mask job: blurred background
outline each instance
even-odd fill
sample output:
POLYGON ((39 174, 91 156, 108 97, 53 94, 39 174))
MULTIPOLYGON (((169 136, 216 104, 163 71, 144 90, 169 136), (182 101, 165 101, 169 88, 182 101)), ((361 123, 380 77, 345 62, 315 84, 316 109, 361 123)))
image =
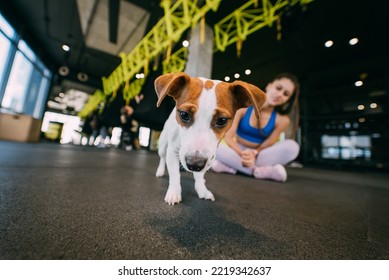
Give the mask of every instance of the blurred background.
MULTIPOLYGON (((159 54, 149 58, 136 75, 127 78, 124 83, 116 82, 114 73, 123 63, 125 56, 133 51, 165 15, 164 5, 172 5, 177 1, 105 0, 14 0, 0 2, 0 139, 32 142, 45 141, 64 144, 119 148, 156 150, 158 134, 175 102, 167 100, 157 109, 154 79, 165 72, 164 63, 176 52, 191 45, 192 27, 186 28, 159 54), (125 104, 135 108, 131 121, 131 128, 139 141, 123 148, 123 129, 120 120, 125 104), (106 126, 97 130, 94 118, 103 119, 106 126), (132 83, 137 89, 127 90, 132 83)), ((278 73, 293 72, 301 82, 300 106, 300 122, 297 139, 302 148, 295 165, 354 171, 359 172, 364 170, 388 173, 389 169, 389 150, 386 146, 389 141, 389 69, 388 48, 385 42, 389 24, 384 1, 344 1, 326 0, 304 1, 238 1, 220 0, 216 10, 208 10, 199 21, 212 30, 230 15, 240 16, 239 10, 247 4, 246 12, 273 18, 263 26, 240 36, 229 30, 237 39, 223 48, 217 47, 216 34, 214 39, 210 78, 228 81, 243 80, 263 88, 278 73), (283 4, 276 14, 267 14, 265 4, 275 5, 283 4)), ((189 1, 200 7, 213 1, 189 1)), ((185 49, 183 53, 184 64, 188 54, 185 49)))

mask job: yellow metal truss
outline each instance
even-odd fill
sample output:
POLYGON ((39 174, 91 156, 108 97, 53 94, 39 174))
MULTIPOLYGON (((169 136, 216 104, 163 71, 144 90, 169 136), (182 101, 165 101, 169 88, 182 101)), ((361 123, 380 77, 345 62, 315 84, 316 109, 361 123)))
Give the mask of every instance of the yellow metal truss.
POLYGON ((297 4, 306 5, 314 0, 278 0, 274 1, 268 0, 250 0, 223 19, 214 26, 215 42, 216 51, 225 51, 226 47, 236 42, 239 55, 242 42, 246 40, 247 36, 260 29, 267 26, 271 27, 273 23, 280 18, 283 8, 288 5, 293 6, 297 4), (259 8, 259 2, 261 2, 261 6, 259 8))
POLYGON ((102 78, 104 94, 108 95, 119 88, 121 84, 129 80, 143 69, 146 76, 148 72, 148 67, 150 60, 158 55, 163 51, 168 50, 167 57, 170 58, 170 50, 173 42, 177 42, 180 38, 183 32, 191 26, 195 26, 200 19, 210 10, 216 11, 219 5, 221 0, 206 0, 203 6, 199 8, 199 0, 162 0, 161 5, 164 9, 165 15, 153 28, 138 44, 127 56, 122 55, 122 63, 107 77, 102 78))
POLYGON ((166 59, 162 62, 163 66, 163 73, 171 73, 182 72, 185 68, 186 63, 187 59, 187 48, 183 47, 171 55, 170 59, 166 59))
POLYGON ((105 96, 103 92, 101 90, 97 90, 89 99, 82 109, 78 114, 79 117, 81 118, 85 118, 91 114, 98 106, 99 104, 105 100, 105 96))
MULTIPOLYGON (((84 109, 90 112, 104 99, 104 96, 108 96, 117 91, 121 84, 125 83, 123 92, 123 96, 127 103, 140 92, 146 79, 139 79, 129 82, 135 75, 143 70, 146 78, 149 71, 148 67, 151 60, 159 55, 164 51, 167 51, 166 57, 163 63, 163 73, 184 71, 187 55, 187 50, 183 48, 170 55, 172 44, 180 39, 183 32, 190 27, 194 27, 200 20, 204 20, 204 15, 210 10, 217 11, 221 0, 206 0, 204 5, 200 8, 198 7, 201 0, 162 0, 160 5, 164 8, 165 15, 128 55, 124 53, 119 54, 123 62, 107 77, 102 78, 104 93, 96 92, 95 94, 85 106, 79 115, 86 116, 84 109)), ((225 51, 226 47, 236 42, 239 56, 242 43, 249 35, 258 30, 267 26, 271 27, 273 23, 279 19, 283 10, 287 5, 294 6, 298 4, 303 6, 308 4, 315 0, 250 0, 216 24, 214 28, 215 51, 225 51), (258 6, 260 1, 261 7, 258 6)))
POLYGON ((145 79, 143 78, 139 79, 137 79, 129 83, 128 81, 126 84, 123 90, 123 98, 126 102, 127 105, 129 105, 130 100, 140 93, 145 82, 145 79))

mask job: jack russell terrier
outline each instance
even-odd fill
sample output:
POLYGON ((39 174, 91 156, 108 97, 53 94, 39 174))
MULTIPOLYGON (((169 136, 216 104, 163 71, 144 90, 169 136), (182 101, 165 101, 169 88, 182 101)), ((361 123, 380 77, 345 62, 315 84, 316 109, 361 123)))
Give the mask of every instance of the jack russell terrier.
POLYGON ((155 80, 155 87, 158 98, 157 108, 167 94, 175 99, 176 105, 166 122, 160 136, 158 153, 161 158, 156 173, 157 178, 164 176, 166 163, 169 176, 169 185, 164 201, 170 205, 179 204, 181 199, 180 164, 188 171, 193 173, 195 184, 195 189, 200 199, 215 200, 213 195, 205 185, 204 174, 211 166, 215 158, 217 147, 231 125, 236 112, 240 108, 247 107, 253 104, 257 117, 266 98, 265 93, 254 85, 241 81, 230 83, 202 78, 191 77, 184 73, 163 74, 155 80))

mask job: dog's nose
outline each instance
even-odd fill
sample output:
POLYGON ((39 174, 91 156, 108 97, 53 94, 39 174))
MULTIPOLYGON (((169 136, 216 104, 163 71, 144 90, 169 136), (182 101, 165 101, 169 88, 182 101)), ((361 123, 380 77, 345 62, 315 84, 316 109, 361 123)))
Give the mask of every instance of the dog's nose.
POLYGON ((204 169, 205 166, 207 161, 207 158, 206 158, 196 155, 192 156, 187 156, 185 157, 186 163, 187 166, 190 171, 198 172, 204 169))

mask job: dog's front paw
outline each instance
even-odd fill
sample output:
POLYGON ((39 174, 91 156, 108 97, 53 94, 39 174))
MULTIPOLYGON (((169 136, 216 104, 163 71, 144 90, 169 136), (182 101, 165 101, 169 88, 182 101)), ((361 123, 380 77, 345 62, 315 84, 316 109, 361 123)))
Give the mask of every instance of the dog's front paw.
POLYGON ((197 192, 200 199, 211 200, 211 201, 215 201, 214 195, 206 188, 199 188, 201 189, 196 189, 197 192))
POLYGON ((181 201, 181 191, 177 190, 176 190, 169 188, 165 196, 165 202, 170 205, 179 204, 181 201))

